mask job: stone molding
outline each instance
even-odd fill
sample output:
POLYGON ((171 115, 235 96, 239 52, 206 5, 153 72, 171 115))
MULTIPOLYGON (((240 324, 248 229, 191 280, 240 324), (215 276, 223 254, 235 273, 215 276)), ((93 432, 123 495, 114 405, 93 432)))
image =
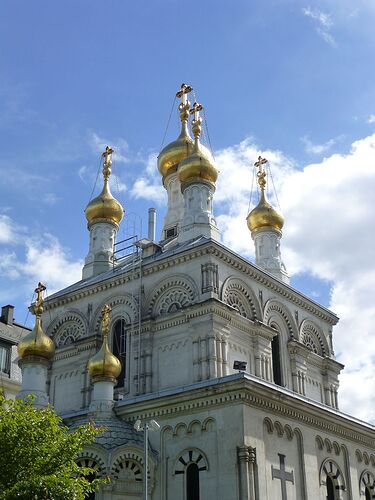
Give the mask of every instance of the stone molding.
MULTIPOLYGON (((302 309, 318 317, 331 325, 335 325, 339 319, 334 313, 323 307, 274 278, 244 259, 223 247, 218 242, 208 241, 192 249, 186 250, 175 256, 166 255, 165 260, 150 263, 144 262, 143 273, 144 277, 173 267, 207 255, 216 257, 230 266, 237 271, 241 272, 249 276, 257 282, 293 303, 302 309)), ((121 286, 134 279, 139 280, 139 272, 128 271, 119 275, 115 274, 105 280, 86 286, 82 282, 82 288, 77 289, 70 292, 67 290, 64 294, 53 297, 45 301, 45 311, 50 310, 96 294, 107 290, 121 286)))

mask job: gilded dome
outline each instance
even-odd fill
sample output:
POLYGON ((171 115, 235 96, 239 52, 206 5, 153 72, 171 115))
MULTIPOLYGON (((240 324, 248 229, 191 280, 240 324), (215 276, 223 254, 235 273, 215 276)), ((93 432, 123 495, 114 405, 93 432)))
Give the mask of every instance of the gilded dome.
POLYGON ((178 138, 163 148, 158 157, 158 162, 157 162, 159 171, 163 178, 163 180, 170 174, 177 171, 178 164, 188 156, 190 155, 193 149, 193 141, 189 134, 187 125, 188 123, 190 102, 186 98, 186 94, 181 94, 183 100, 179 106, 181 125, 181 132, 178 138))
POLYGON ((43 306, 42 291, 45 290, 45 286, 40 282, 36 291, 37 295, 37 299, 33 307, 33 313, 36 317, 36 321, 33 330, 24 337, 19 343, 17 347, 18 353, 21 359, 26 359, 32 357, 37 357, 49 360, 54 356, 55 350, 55 346, 53 340, 44 333, 41 321, 41 315, 43 311, 43 306))
POLYGON ((121 362, 111 351, 108 344, 109 324, 109 314, 111 310, 109 306, 105 305, 102 311, 102 326, 103 342, 99 351, 89 360, 88 367, 88 371, 91 377, 94 381, 107 380, 115 381, 121 371, 121 362))
POLYGON ((185 159, 180 162, 178 169, 178 173, 181 184, 182 190, 189 184, 196 181, 200 182, 205 181, 214 187, 218 176, 218 171, 212 156, 208 149, 201 145, 199 140, 201 129, 202 120, 199 116, 199 110, 203 109, 201 104, 194 103, 192 111, 195 117, 192 123, 192 128, 195 138, 193 150, 191 154, 185 159))
POLYGON ((124 210, 122 206, 112 195, 108 184, 108 180, 105 179, 103 189, 99 196, 90 201, 85 210, 86 219, 87 219, 89 227, 96 222, 111 222, 117 225, 120 223, 124 215, 124 210))
POLYGON ((103 168, 103 173, 104 183, 102 191, 99 196, 90 201, 85 210, 86 219, 87 219, 89 227, 96 222, 110 222, 119 225, 124 215, 124 210, 122 206, 113 196, 110 191, 109 182, 109 177, 111 173, 111 167, 112 163, 111 156, 114 150, 107 145, 105 152, 101 155, 104 159, 103 168))
POLYGON ((265 195, 264 190, 262 190, 260 200, 257 206, 251 211, 247 217, 247 225, 251 232, 256 231, 260 229, 272 229, 277 231, 281 233, 282 228, 284 223, 284 219, 282 215, 269 203, 265 195))

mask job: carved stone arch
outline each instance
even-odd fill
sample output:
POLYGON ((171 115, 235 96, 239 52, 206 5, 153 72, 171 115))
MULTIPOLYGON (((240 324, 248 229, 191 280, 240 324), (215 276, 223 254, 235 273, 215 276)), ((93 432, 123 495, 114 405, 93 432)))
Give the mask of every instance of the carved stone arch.
POLYGON ((279 437, 282 437, 284 433, 284 428, 282 424, 278 421, 275 421, 274 423, 274 427, 276 430, 279 437))
POLYGON ((369 493, 370 493, 371 497, 369 498, 374 499, 375 499, 375 478, 372 472, 368 471, 369 470, 364 470, 361 474, 359 483, 360 495, 364 497, 366 494, 366 488, 369 493))
POLYGON ((110 329, 118 319, 124 319, 127 324, 137 321, 139 310, 137 300, 130 294, 123 294, 110 297, 102 301, 102 303, 96 309, 91 324, 90 330, 96 333, 99 332, 102 310, 103 306, 107 304, 111 307, 110 324, 110 329))
POLYGON ((304 319, 301 324, 300 329, 300 341, 310 349, 317 354, 321 356, 329 355, 329 348, 325 337, 323 332, 313 321, 304 319))
POLYGON ((335 441, 333 441, 332 445, 334 452, 336 455, 340 455, 341 449, 340 445, 335 441))
POLYGON ((80 454, 76 460, 76 463, 80 466, 85 467, 89 467, 96 470, 96 477, 104 477, 106 472, 106 467, 104 459, 98 453, 91 451, 85 451, 80 454))
POLYGON ((284 427, 285 433, 287 437, 288 440, 292 440, 294 435, 294 432, 292 428, 287 423, 284 427))
POLYGON ((199 428, 200 432, 202 429, 201 422, 197 419, 193 419, 189 424, 187 428, 187 433, 192 435, 194 428, 199 428))
POLYGON ((322 438, 318 435, 315 440, 316 442, 316 444, 319 450, 323 450, 324 446, 324 442, 322 438))
POLYGON ((185 434, 187 433, 188 429, 187 425, 183 422, 179 422, 175 427, 173 433, 174 436, 185 434))
POLYGON ((215 429, 216 427, 216 422, 214 418, 212 417, 207 417, 202 423, 202 430, 205 431, 211 431, 215 429))
POLYGON ((328 453, 331 453, 332 451, 332 445, 331 441, 327 438, 325 438, 324 443, 325 443, 325 447, 328 453))
POLYGON ((264 309, 264 322, 268 325, 272 324, 272 320, 276 318, 276 324, 277 322, 277 318, 281 319, 288 333, 289 338, 294 339, 298 339, 298 331, 297 326, 293 317, 289 310, 280 302, 274 299, 270 299, 270 300, 266 302, 264 309))
POLYGON ((192 304, 196 301, 199 293, 195 282, 188 276, 184 274, 178 274, 169 277, 159 282, 153 289, 146 301, 145 311, 147 315, 149 315, 153 317, 170 312, 175 312, 192 304))
POLYGON ((52 337, 57 348, 69 345, 86 336, 87 335, 88 327, 87 321, 81 312, 75 309, 68 311, 66 311, 57 317, 49 326, 47 330, 47 334, 52 337))
POLYGON ((248 285, 240 278, 232 277, 227 278, 222 287, 221 294, 221 300, 225 303, 236 309, 242 316, 252 320, 261 320, 262 318, 260 306, 254 293, 248 285))
POLYGON ((330 477, 333 483, 334 489, 339 492, 340 491, 346 491, 346 483, 345 478, 342 472, 336 462, 329 458, 323 461, 321 465, 319 477, 320 481, 320 485, 326 486, 327 482, 327 477, 330 477))
POLYGON ((173 475, 185 474, 186 470, 189 465, 193 463, 197 465, 199 472, 209 470, 209 464, 205 453, 201 450, 197 448, 188 448, 181 452, 177 457, 174 463, 173 471, 173 475))
POLYGON ((367 452, 363 452, 363 460, 365 464, 365 465, 369 465, 370 461, 370 458, 367 452))
MULTIPOLYGON (((143 454, 140 449, 133 447, 126 445, 116 450, 110 471, 110 475, 114 480, 128 483, 125 493, 131 493, 137 490, 142 491, 142 487, 144 466, 143 454)), ((148 469, 147 473, 150 485, 150 488, 152 492, 154 485, 154 471, 155 465, 151 455, 151 460, 148 461, 148 469)))
POLYGON ((372 453, 370 456, 370 462, 373 467, 375 466, 375 457, 372 453))
POLYGON ((269 434, 273 434, 274 428, 273 422, 272 421, 269 417, 265 417, 264 422, 265 428, 266 426, 267 431, 269 434))
POLYGON ((355 453, 356 456, 359 463, 361 463, 363 461, 363 457, 361 452, 358 448, 355 453))

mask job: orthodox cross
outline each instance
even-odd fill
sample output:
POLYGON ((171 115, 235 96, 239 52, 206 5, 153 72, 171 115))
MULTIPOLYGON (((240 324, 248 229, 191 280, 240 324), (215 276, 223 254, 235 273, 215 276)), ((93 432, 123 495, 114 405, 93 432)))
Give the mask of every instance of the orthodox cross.
POLYGON ((105 179, 109 179, 108 178, 111 172, 111 168, 110 168, 112 163, 111 158, 111 156, 114 151, 111 147, 107 146, 104 152, 103 151, 102 156, 104 159, 103 170, 103 174, 105 179))
POLYGON ((105 304, 102 309, 102 332, 103 336, 107 336, 109 332, 109 315, 111 311, 111 307, 107 304, 105 304))
POLYGON ((259 169, 257 173, 258 178, 258 182, 261 189, 264 190, 266 183, 265 176, 266 178, 266 172, 264 171, 263 166, 264 165, 269 162, 268 161, 268 160, 259 156, 257 161, 254 164, 255 167, 259 169))
POLYGON ((41 282, 39 282, 37 287, 35 290, 35 294, 36 292, 37 296, 33 310, 33 314, 37 316, 42 314, 43 310, 43 301, 42 292, 46 290, 46 286, 41 282))
POLYGON ((285 468, 285 455, 281 454, 278 454, 280 463, 280 469, 275 469, 272 465, 271 467, 272 475, 272 479, 280 479, 281 483, 282 500, 287 500, 287 496, 286 483, 290 481, 294 485, 294 480, 293 471, 287 472, 285 468))
POLYGON ((197 102, 194 102, 193 106, 190 110, 190 114, 194 114, 194 119, 196 122, 199 118, 199 111, 203 110, 203 108, 202 104, 198 104, 197 102))
POLYGON ((185 106, 187 102, 187 94, 191 92, 193 89, 190 85, 183 83, 182 82, 181 89, 176 93, 176 97, 181 98, 182 103, 181 101, 182 106, 185 106))

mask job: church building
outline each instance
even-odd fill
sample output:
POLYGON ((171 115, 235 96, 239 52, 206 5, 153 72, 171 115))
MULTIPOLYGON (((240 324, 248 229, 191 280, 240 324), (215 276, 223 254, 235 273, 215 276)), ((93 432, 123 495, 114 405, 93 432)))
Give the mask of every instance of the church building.
POLYGON ((169 200, 160 240, 155 237, 155 211, 150 208, 148 238, 133 238, 122 244, 129 250, 121 254, 117 235, 125 210, 111 194, 109 183, 113 150, 108 146, 103 154, 103 187, 101 193, 88 204, 85 211, 89 236, 88 250, 82 273, 82 280, 44 299, 42 282, 38 286, 34 310, 36 326, 18 345, 23 380, 20 398, 33 393, 38 407, 51 403, 70 427, 92 420, 106 429, 78 460, 96 469, 98 476, 110 476, 111 482, 90 498, 100 500, 141 499, 162 500, 364 500, 375 499, 375 427, 340 412, 338 405, 339 374, 343 367, 334 357, 333 328, 339 320, 336 314, 290 287, 288 272, 282 260, 281 243, 284 218, 268 199, 266 159, 259 157, 256 162, 259 202, 244 222, 244 231, 250 230, 255 247, 256 263, 250 262, 223 245, 212 207, 219 170, 210 151, 201 142, 202 106, 188 101, 191 86, 183 85, 178 93, 181 131, 177 139, 163 148, 158 157, 158 169, 169 200))

